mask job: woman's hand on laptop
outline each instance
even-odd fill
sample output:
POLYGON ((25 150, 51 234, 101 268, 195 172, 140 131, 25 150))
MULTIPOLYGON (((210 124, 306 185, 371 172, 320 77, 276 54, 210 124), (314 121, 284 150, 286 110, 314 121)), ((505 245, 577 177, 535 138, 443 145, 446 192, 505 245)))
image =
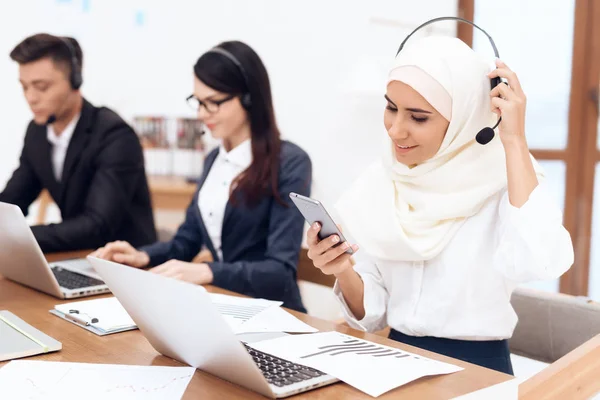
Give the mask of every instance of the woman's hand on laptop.
POLYGON ((213 283, 213 274, 208 264, 202 263, 192 263, 175 260, 171 260, 150 270, 152 272, 164 276, 200 285, 213 283))
POLYGON ((115 262, 138 268, 149 266, 150 259, 147 253, 139 251, 132 246, 128 242, 122 241, 116 241, 106 244, 105 246, 98 249, 94 252, 90 254, 90 256, 115 262))

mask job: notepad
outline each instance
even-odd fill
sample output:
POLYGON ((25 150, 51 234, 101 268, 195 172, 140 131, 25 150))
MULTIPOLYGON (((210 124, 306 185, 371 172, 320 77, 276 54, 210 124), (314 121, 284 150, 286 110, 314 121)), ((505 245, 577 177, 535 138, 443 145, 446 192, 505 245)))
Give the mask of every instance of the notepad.
POLYGON ((0 311, 0 361, 4 361, 50 352, 59 351, 62 347, 61 343, 43 333, 8 311, 0 311))
POLYGON ((50 311, 51 313, 92 332, 99 335, 104 335, 137 329, 137 327, 135 323, 118 300, 113 296, 108 298, 98 299, 67 303, 56 305, 54 309, 50 311))

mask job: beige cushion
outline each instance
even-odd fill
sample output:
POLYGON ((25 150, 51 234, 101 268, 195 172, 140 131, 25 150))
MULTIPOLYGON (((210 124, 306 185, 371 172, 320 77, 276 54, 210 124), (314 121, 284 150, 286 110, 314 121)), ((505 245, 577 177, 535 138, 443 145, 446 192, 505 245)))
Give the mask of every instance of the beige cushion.
POLYGON ((524 288, 518 288, 512 295, 511 302, 519 318, 514 334, 509 343, 511 352, 540 361, 551 363, 555 361, 593 337, 600 332, 600 304, 592 302, 585 298, 524 288))

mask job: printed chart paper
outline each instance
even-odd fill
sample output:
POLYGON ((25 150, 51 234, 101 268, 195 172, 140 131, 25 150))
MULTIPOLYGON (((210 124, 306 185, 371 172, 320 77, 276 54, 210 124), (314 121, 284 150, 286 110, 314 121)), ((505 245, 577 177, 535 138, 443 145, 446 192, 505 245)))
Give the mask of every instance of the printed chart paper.
POLYGON ((75 399, 98 400, 102 399, 121 400, 156 400, 181 399, 196 369, 190 367, 172 367, 138 366, 36 361, 12 361, 0 369, 0 398, 26 400, 70 400, 75 399))
POLYGON ((334 332, 288 336, 252 343, 253 348, 263 352, 322 371, 372 396, 377 397, 395 388, 425 376, 454 373, 464 368, 430 359, 394 348, 334 332))

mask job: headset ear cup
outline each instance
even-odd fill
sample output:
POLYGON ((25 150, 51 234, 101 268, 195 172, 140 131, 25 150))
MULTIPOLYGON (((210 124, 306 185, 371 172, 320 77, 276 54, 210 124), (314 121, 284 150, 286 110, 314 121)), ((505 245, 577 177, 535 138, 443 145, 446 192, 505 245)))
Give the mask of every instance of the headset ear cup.
POLYGON ((243 95, 241 99, 242 106, 247 109, 248 109, 252 106, 252 102, 251 97, 249 93, 247 93, 243 95))
POLYGON ((81 72, 78 66, 76 65, 72 65, 71 78, 71 85, 74 90, 78 90, 81 86, 83 82, 81 72))

